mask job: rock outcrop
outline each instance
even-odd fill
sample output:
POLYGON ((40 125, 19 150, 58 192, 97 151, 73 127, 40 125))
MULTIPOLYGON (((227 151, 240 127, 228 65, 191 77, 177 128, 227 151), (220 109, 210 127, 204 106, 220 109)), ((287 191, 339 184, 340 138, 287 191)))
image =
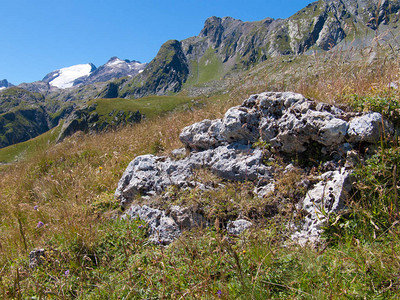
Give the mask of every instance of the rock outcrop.
MULTIPOLYGON (((332 165, 335 169, 320 176, 320 182, 310 189, 305 198, 297 206, 308 214, 303 224, 297 226, 297 233, 292 237, 302 243, 307 240, 317 241, 322 225, 329 214, 340 210, 345 206, 344 202, 351 189, 351 185, 349 164, 339 163, 346 157, 353 161, 354 152, 366 145, 378 142, 383 135, 390 135, 393 131, 393 126, 378 113, 362 113, 346 112, 332 105, 314 102, 305 98, 301 95, 289 92, 281 93, 268 92, 251 96, 240 105, 229 109, 222 119, 201 121, 183 129, 180 138, 189 153, 186 157, 180 158, 185 152, 183 149, 174 151, 175 158, 146 155, 137 157, 130 163, 119 182, 115 195, 122 207, 128 209, 135 198, 142 196, 151 197, 162 194, 171 184, 181 189, 197 186, 204 189, 209 188, 193 180, 194 170, 205 167, 218 176, 227 180, 240 181, 254 181, 255 191, 261 198, 274 191, 274 167, 264 163, 269 159, 264 150, 256 145, 264 145, 287 157, 311 157, 313 161, 325 161, 332 165)), ((140 216, 140 208, 134 206, 135 215, 140 216)), ((232 232, 237 232, 233 222, 230 226, 232 232)))
POLYGON ((139 218, 148 224, 149 228, 150 241, 151 241, 157 244, 168 245, 180 236, 182 230, 197 227, 201 227, 207 224, 207 222, 204 217, 199 214, 192 212, 186 208, 182 208, 178 206, 172 206, 168 214, 164 211, 146 206, 132 205, 123 217, 131 219, 139 218))
POLYGON ((146 67, 142 73, 135 77, 130 82, 121 84, 120 97, 140 98, 149 95, 165 95, 172 92, 178 92, 186 80, 189 73, 189 68, 188 63, 182 49, 180 42, 176 40, 170 40, 163 44, 156 56, 146 67))
POLYGON ((73 135, 76 131, 91 132, 98 132, 106 130, 115 128, 118 126, 125 125, 131 123, 136 123, 140 122, 142 118, 142 114, 138 111, 118 111, 114 110, 110 112, 106 118, 102 118, 95 110, 97 105, 93 103, 93 105, 83 107, 75 110, 65 121, 62 127, 59 135, 56 142, 60 142, 67 137, 73 135))

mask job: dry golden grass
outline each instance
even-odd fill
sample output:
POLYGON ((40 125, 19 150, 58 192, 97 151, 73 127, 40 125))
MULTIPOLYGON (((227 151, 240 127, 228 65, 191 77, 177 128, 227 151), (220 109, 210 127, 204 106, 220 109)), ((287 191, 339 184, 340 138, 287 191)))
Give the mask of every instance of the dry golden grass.
POLYGON ((251 70, 248 76, 242 78, 240 85, 235 84, 237 92, 243 96, 265 91, 289 91, 301 93, 308 98, 327 103, 342 105, 348 104, 347 96, 354 94, 362 96, 368 95, 377 91, 387 90, 391 82, 395 82, 399 80, 400 61, 396 52, 392 51, 393 47, 389 45, 377 45, 362 49, 351 48, 345 51, 336 50, 308 55, 289 57, 280 57, 272 58, 251 70))
POLYGON ((191 110, 174 113, 114 131, 96 135, 86 135, 78 133, 46 151, 43 151, 28 161, 21 162, 3 169, 0 178, 0 204, 2 208, 0 212, 0 264, 4 265, 9 261, 20 256, 26 256, 28 252, 34 248, 42 247, 50 241, 56 239, 70 240, 78 237, 89 244, 96 239, 95 224, 101 220, 101 215, 95 212, 92 206, 94 202, 116 208, 117 204, 113 198, 113 193, 125 168, 134 157, 153 151, 156 145, 161 146, 161 154, 182 146, 178 137, 183 127, 206 118, 219 118, 232 103, 216 97, 201 110, 191 110), (37 228, 38 222, 43 222, 45 226, 37 228))

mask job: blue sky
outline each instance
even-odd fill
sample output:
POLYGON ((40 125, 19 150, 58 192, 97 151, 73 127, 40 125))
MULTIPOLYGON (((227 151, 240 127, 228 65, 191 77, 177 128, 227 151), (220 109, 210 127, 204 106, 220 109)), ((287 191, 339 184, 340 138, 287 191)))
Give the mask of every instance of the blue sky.
POLYGON ((245 21, 257 21, 267 17, 278 18, 287 18, 313 1, 307 0, 249 0, 245 1, 233 0, 145 0, 139 1, 133 0, 9 0, 0 4, 0 79, 7 79, 14 84, 40 80, 48 73, 54 70, 72 65, 92 62, 97 66, 104 64, 113 56, 126 59, 148 62, 156 55, 161 45, 169 39, 181 40, 198 34, 203 27, 205 20, 211 16, 223 17, 230 16, 245 21))

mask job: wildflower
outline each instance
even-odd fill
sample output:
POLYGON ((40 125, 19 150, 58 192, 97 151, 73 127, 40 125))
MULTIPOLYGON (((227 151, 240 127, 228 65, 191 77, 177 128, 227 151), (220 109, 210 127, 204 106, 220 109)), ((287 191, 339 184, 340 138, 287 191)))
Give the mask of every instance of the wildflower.
POLYGON ((38 205, 36 205, 32 208, 36 211, 38 210, 38 205))
POLYGON ((242 253, 245 254, 246 254, 246 250, 243 250, 242 253))
POLYGON ((142 225, 138 225, 138 228, 142 228, 144 226, 142 225))
POLYGON ((70 270, 68 269, 64 272, 65 276, 68 276, 70 272, 70 270))
POLYGON ((217 296, 220 298, 222 294, 222 291, 220 290, 217 291, 217 296))
POLYGON ((101 171, 103 169, 100 165, 99 167, 99 171, 101 171))
POLYGON ((44 226, 44 223, 41 221, 38 222, 36 227, 39 228, 44 226))

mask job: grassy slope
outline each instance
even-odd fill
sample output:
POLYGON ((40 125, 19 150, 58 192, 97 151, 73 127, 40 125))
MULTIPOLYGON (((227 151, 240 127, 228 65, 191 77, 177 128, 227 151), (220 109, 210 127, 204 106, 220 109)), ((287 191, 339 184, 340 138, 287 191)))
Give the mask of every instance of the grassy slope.
POLYGON ((112 110, 120 111, 118 110, 127 111, 138 111, 143 114, 145 114, 147 118, 152 118, 173 110, 180 106, 190 103, 191 99, 179 96, 150 96, 145 98, 135 99, 98 99, 90 101, 88 105, 95 103, 97 103, 96 111, 99 115, 103 116, 109 114, 112 110))
MULTIPOLYGON (((358 94, 357 103, 372 103, 361 109, 376 108, 377 98, 390 100, 398 107, 399 93, 384 92, 388 80, 398 77, 397 60, 392 63, 377 61, 375 65, 341 63, 345 58, 332 53, 322 57, 294 58, 292 64, 282 60, 268 61, 252 70, 232 85, 230 94, 223 97, 216 96, 204 100, 205 105, 199 109, 190 108, 151 118, 137 125, 94 136, 77 135, 20 163, 4 167, 0 172, 0 294, 5 298, 27 298, 31 296, 56 298, 107 299, 111 298, 222 299, 324 299, 357 298, 396 299, 400 288, 398 273, 400 266, 400 230, 396 224, 394 189, 393 166, 400 162, 397 145, 389 148, 359 175, 363 184, 361 198, 354 197, 348 206, 353 210, 348 219, 341 219, 327 233, 327 243, 318 249, 293 245, 287 240, 289 232, 284 225, 292 216, 288 206, 274 219, 262 217, 255 220, 258 226, 243 236, 236 238, 229 237, 216 226, 188 233, 170 247, 162 248, 147 244, 144 224, 139 222, 127 222, 110 219, 110 215, 118 211, 118 205, 113 199, 113 192, 124 169, 135 156, 164 149, 164 153, 181 146, 177 136, 183 127, 205 118, 214 119, 222 116, 226 109, 239 103, 250 94, 269 89, 302 91, 308 96, 332 102, 354 101, 354 94, 358 94), (32 271, 27 265, 29 251, 43 246, 48 252, 42 266, 32 271), (309 66, 314 66, 318 71, 318 78, 309 66), (45 225, 38 227, 40 221, 45 225)), ((210 218, 215 221, 235 210, 262 212, 272 199, 257 200, 251 196, 252 183, 226 183, 226 189, 221 192, 178 194, 177 201, 209 203, 210 218)), ((291 199, 293 180, 297 175, 281 177, 280 200, 291 199)), ((216 179, 208 174, 199 174, 207 181, 216 179)), ((103 100, 106 108, 114 100, 103 100)))
POLYGON ((218 57, 213 49, 209 48, 198 62, 196 61, 191 62, 191 75, 186 82, 184 86, 194 86, 208 82, 214 80, 220 79, 223 74, 224 69, 222 61, 218 57))
POLYGON ((0 163, 8 163, 21 160, 27 159, 31 156, 36 154, 39 151, 44 151, 53 145, 60 132, 62 126, 62 122, 61 124, 49 131, 41 135, 27 141, 6 147, 0 149, 0 163))
MULTIPOLYGON (((146 97, 138 100, 126 99, 98 99, 89 101, 88 105, 96 103, 97 105, 95 110, 99 115, 99 122, 110 122, 115 113, 110 115, 111 111, 138 111, 150 119, 179 108, 190 107, 196 104, 191 99, 179 96, 165 96, 159 97, 155 96, 153 97, 146 97)), ((62 124, 55 128, 37 137, 25 142, 13 145, 0 149, 0 162, 4 163, 8 163, 28 158, 30 156, 34 155, 38 150, 42 149, 43 151, 53 145, 59 134, 62 126, 62 124)))

